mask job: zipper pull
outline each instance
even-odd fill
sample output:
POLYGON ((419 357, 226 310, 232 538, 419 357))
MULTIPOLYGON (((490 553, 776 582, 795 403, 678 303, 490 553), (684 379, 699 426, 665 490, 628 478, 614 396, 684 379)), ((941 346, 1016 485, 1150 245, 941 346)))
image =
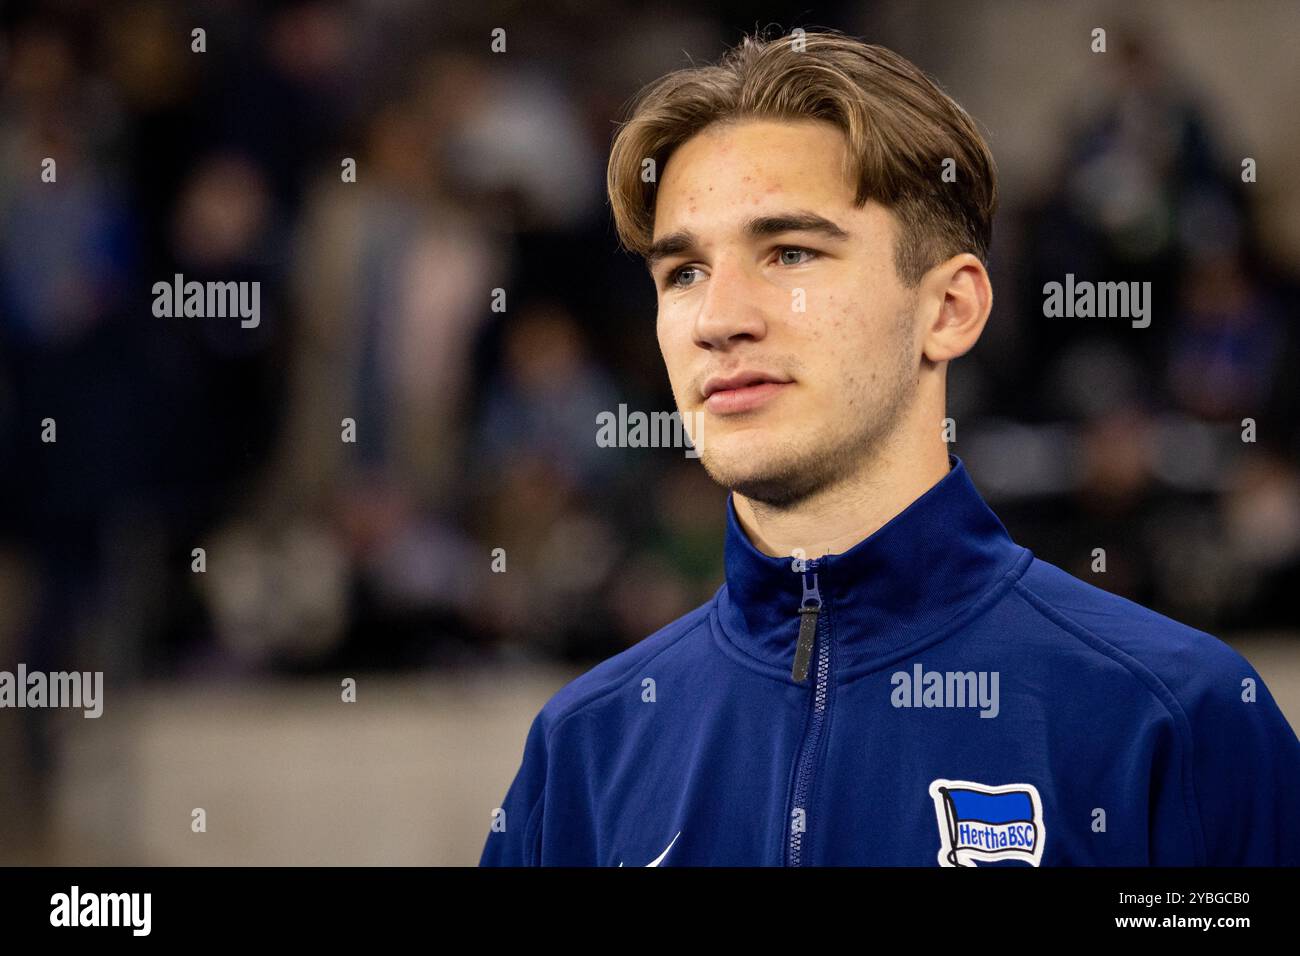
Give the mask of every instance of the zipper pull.
POLYGON ((798 684, 807 680, 811 657, 815 642, 817 621, 822 602, 819 592, 816 573, 814 573, 812 589, 808 587, 807 576, 805 572, 802 579, 803 587, 803 595, 798 612, 801 618, 799 633, 792 673, 793 678, 798 684))

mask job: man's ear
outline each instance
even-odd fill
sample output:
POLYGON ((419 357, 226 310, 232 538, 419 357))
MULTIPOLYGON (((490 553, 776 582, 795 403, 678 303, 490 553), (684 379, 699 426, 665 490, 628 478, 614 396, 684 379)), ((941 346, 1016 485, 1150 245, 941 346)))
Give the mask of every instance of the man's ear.
POLYGON ((923 353, 928 360, 936 363, 960 357, 972 348, 980 336, 991 312, 992 290, 988 274, 980 260, 972 254, 962 253, 934 268, 922 279, 922 301, 928 303, 930 310, 923 329, 923 353))

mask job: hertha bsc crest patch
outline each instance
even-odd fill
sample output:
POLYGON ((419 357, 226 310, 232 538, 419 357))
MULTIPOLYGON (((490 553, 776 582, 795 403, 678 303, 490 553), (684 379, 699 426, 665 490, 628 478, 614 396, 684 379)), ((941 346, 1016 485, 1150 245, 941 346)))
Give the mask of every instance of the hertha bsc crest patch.
POLYGON ((993 786, 961 780, 935 779, 928 789, 934 801, 940 837, 939 864, 946 867, 974 866, 976 860, 993 861, 1016 859, 1033 866, 1040 865, 1046 833, 1039 794, 1034 785, 1020 784, 993 786))

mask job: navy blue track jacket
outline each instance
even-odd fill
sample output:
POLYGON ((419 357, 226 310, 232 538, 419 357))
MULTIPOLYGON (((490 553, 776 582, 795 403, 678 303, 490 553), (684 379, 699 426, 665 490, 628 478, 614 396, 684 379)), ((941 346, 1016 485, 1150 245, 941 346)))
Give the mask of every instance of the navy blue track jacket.
POLYGON ((724 583, 709 602, 568 683, 544 705, 527 734, 521 767, 493 819, 480 866, 1031 865, 1300 865, 1300 743, 1253 666, 1222 641, 1085 583, 1017 546, 977 492, 960 460, 950 455, 950 473, 884 526, 846 552, 804 562, 766 556, 749 542, 728 495, 724 583))

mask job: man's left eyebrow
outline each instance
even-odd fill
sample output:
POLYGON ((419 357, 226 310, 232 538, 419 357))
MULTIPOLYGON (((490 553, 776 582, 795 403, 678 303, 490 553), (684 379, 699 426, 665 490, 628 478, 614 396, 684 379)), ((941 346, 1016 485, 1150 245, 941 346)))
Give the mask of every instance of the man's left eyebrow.
MULTIPOLYGON (((788 232, 813 232, 835 241, 845 241, 852 238, 851 234, 832 221, 818 214, 806 210, 756 217, 747 221, 742 229, 749 238, 757 239, 788 232)), ((647 267, 651 272, 660 260, 698 247, 698 240, 693 233, 684 230, 669 234, 652 244, 644 258, 647 267)))
POLYGON ((806 211, 797 211, 753 218, 746 223, 744 231, 752 238, 761 238, 787 232, 809 232, 818 233, 831 240, 842 241, 851 238, 851 234, 832 221, 818 214, 806 211))

